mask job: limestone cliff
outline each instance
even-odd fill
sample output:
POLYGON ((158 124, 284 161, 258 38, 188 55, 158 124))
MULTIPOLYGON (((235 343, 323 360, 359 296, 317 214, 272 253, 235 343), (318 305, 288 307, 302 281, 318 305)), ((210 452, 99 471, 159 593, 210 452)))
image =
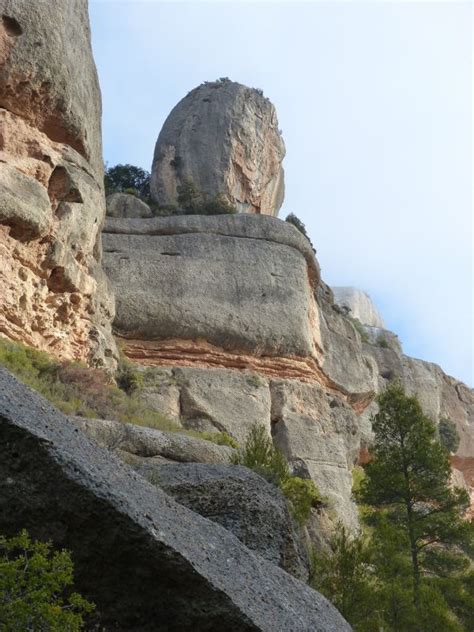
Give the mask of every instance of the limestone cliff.
POLYGON ((404 356, 396 335, 374 325, 384 323, 365 293, 353 290, 350 294, 359 298, 359 319, 366 324, 367 336, 361 336, 361 327, 335 303, 332 291, 320 280, 319 267, 309 242, 291 225, 271 217, 235 216, 201 217, 192 216, 144 219, 107 219, 103 238, 105 268, 117 293, 116 333, 123 338, 125 353, 135 364, 157 368, 142 395, 149 404, 165 412, 187 428, 226 432, 242 443, 253 423, 262 423, 285 454, 296 474, 313 479, 329 502, 324 520, 341 520, 354 530, 358 524, 357 512, 352 499, 352 467, 366 457, 371 438, 370 417, 375 410, 374 397, 390 380, 400 376, 409 392, 416 393, 435 424, 443 415, 454 420, 463 439, 452 465, 463 472, 457 477, 463 484, 472 485, 472 462, 474 431, 473 391, 444 374, 437 366, 404 356))
POLYGON ((96 71, 92 56, 86 0, 67 0, 63 2, 31 2, 27 0, 0 0, 0 333, 8 337, 46 351, 57 358, 73 358, 101 366, 114 366, 115 347, 110 327, 114 314, 114 304, 100 265, 101 254, 100 233, 105 213, 100 119, 101 101, 96 71))
POLYGON ((210 196, 222 194, 241 212, 264 214, 276 216, 283 201, 284 189, 284 174, 281 164, 285 154, 285 147, 279 130, 275 108, 267 98, 258 90, 225 79, 214 82, 206 82, 193 90, 177 104, 168 117, 160 133, 156 144, 152 169, 151 190, 154 198, 161 206, 176 203, 178 186, 188 179, 192 180, 198 189, 210 196))

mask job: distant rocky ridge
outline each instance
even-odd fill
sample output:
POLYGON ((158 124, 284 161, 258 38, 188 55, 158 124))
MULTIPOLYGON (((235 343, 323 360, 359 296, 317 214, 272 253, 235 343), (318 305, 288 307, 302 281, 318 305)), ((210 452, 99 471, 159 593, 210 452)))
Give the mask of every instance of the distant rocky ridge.
POLYGON ((0 332, 7 337, 46 351, 57 358, 83 360, 90 364, 111 368, 115 366, 116 347, 111 334, 111 321, 114 316, 114 300, 100 265, 101 253, 100 233, 105 212, 100 118, 101 102, 96 70, 92 57, 86 0, 55 2, 31 2, 27 0, 0 0, 0 332))
POLYGON ((379 312, 367 293, 353 287, 332 287, 335 303, 348 309, 351 316, 359 320, 364 325, 381 329, 385 329, 385 325, 379 312))
POLYGON ((193 90, 175 106, 165 122, 156 143, 151 176, 151 190, 153 198, 159 205, 164 206, 177 203, 177 187, 188 180, 192 181, 198 190, 211 197, 221 193, 240 212, 263 214, 276 216, 283 201, 284 191, 284 176, 282 163, 286 151, 279 129, 275 108, 260 91, 226 79, 213 82, 206 82, 193 90))

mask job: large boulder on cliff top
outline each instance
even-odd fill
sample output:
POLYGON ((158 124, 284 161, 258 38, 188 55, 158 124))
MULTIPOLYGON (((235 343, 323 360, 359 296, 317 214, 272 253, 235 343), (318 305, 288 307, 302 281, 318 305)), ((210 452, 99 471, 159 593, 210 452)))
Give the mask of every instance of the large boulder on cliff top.
POLYGON ((100 264, 100 233, 105 213, 101 135, 101 98, 91 47, 87 0, 42 1, 16 0, 0 0, 0 288, 0 329, 7 337, 46 351, 57 358, 82 360, 92 364, 113 367, 116 351, 111 332, 114 304, 100 264))
POLYGON ((41 397, 0 368, 0 531, 8 537, 25 527, 34 538, 52 540, 54 546, 71 549, 75 567, 75 585, 80 592, 96 603, 100 628, 134 631, 233 630, 323 632, 349 631, 350 627, 332 605, 322 596, 249 549, 222 527, 180 505, 92 441, 41 397))
POLYGON ((221 80, 214 82, 207 82, 194 89, 175 106, 166 120, 156 143, 151 176, 151 193, 157 204, 164 205, 176 203, 178 186, 191 179, 198 189, 209 196, 221 194, 240 212, 264 214, 276 216, 284 199, 284 175, 281 163, 285 154, 285 147, 279 129, 275 108, 262 92, 228 80, 221 80))

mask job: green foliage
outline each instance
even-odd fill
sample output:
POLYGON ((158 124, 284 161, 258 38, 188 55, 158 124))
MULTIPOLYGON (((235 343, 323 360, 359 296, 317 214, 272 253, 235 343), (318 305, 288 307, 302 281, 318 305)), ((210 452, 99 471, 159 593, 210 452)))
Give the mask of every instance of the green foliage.
POLYGON ((379 334, 379 335, 376 342, 378 347, 385 348, 389 348, 389 344, 386 338, 381 334, 379 334))
POLYGON ((440 441, 447 451, 451 453, 455 453, 459 446, 460 441, 460 437, 457 431, 455 424, 448 418, 442 418, 439 422, 438 428, 438 432, 440 441))
POLYGON ((191 179, 185 179, 182 184, 178 185, 177 190, 177 202, 179 207, 187 211, 191 214, 198 213, 203 201, 201 192, 197 188, 191 179))
POLYGON ((294 214, 290 212, 285 219, 285 221, 291 224, 297 228, 297 230, 303 234, 309 242, 315 254, 317 253, 310 238, 307 232, 305 224, 294 214))
POLYGON ((224 432, 202 432, 198 434, 199 438, 202 438, 212 442, 218 445, 222 445, 234 448, 239 450, 239 445, 237 441, 233 437, 228 434, 224 432))
POLYGON ((140 399, 139 395, 148 373, 138 371, 122 356, 117 375, 117 386, 105 372, 75 363, 60 363, 50 359, 48 355, 20 344, 0 338, 0 365, 8 369, 23 382, 41 394, 67 415, 75 415, 92 418, 110 419, 167 431, 171 431, 198 437, 219 444, 229 445, 233 441, 230 437, 226 438, 223 433, 201 433, 184 430, 165 415, 149 407, 140 399))
POLYGON ((104 182, 106 195, 116 192, 124 192, 131 193, 145 199, 149 197, 150 193, 150 173, 141 168, 128 164, 119 164, 113 167, 105 169, 104 182))
MULTIPOLYGON (((435 427, 424 414, 417 399, 406 395, 399 384, 393 383, 378 398, 379 412, 374 416, 372 422, 375 438, 371 451, 372 461, 365 466, 365 477, 360 486, 359 499, 371 509, 364 518, 372 529, 374 545, 378 553, 377 570, 397 598, 390 603, 405 603, 401 609, 409 617, 418 617, 418 623, 412 625, 409 620, 394 629, 412 630, 447 629, 462 629, 436 581, 441 578, 457 577, 470 565, 467 556, 473 551, 472 524, 462 518, 468 504, 467 492, 450 486, 450 465, 447 452, 437 440, 435 427), (399 577, 404 577, 404 589, 399 586, 399 577), (418 612, 409 613, 407 602, 418 612)), ((395 614, 389 618, 394 626, 395 614)))
POLYGON ((301 525, 305 524, 310 516, 311 508, 322 504, 323 500, 319 491, 313 481, 292 476, 284 454, 275 447, 264 426, 259 424, 254 424, 249 433, 244 447, 239 449, 237 453, 231 459, 231 463, 243 465, 255 471, 271 483, 280 487, 288 502, 293 516, 301 525))
POLYGON ((245 446, 239 450, 237 454, 233 456, 232 461, 235 464, 240 464, 254 470, 270 482, 280 487, 290 476, 290 471, 286 460, 282 452, 274 446, 272 439, 268 434, 264 426, 260 424, 254 424, 249 433, 245 446))
POLYGON ((191 179, 185 179, 182 184, 177 187, 177 199, 178 207, 183 210, 188 214, 202 214, 206 215, 227 214, 234 214, 238 211, 227 200, 224 195, 220 194, 210 198, 197 189, 197 188, 191 179))
POLYGON ((73 580, 73 565, 69 551, 51 551, 51 543, 33 542, 25 530, 10 539, 0 536, 0 630, 7 632, 23 632, 27 630, 48 630, 56 632, 75 632, 84 629, 84 616, 93 611, 94 605, 77 593, 71 591, 73 580))
POLYGON ((349 318, 351 321, 353 325, 358 332, 361 338, 362 342, 367 343, 369 343, 369 338, 367 332, 361 322, 356 318, 349 316, 349 318))
POLYGON ((305 225, 295 214, 291 213, 290 212, 285 219, 285 221, 291 224, 297 228, 308 240, 309 238, 305 225))
POLYGON ((327 596, 343 615, 353 626, 355 630, 379 632, 381 620, 377 607, 377 602, 375 598, 375 581, 370 558, 370 551, 366 543, 361 537, 355 538, 351 537, 343 525, 338 524, 331 542, 331 551, 318 553, 313 552, 312 570, 310 582, 313 587, 327 596))
POLYGON ((283 481, 281 485, 282 490, 285 496, 290 503, 293 516, 300 525, 305 525, 310 516, 311 508, 322 504, 323 501, 320 492, 312 480, 299 478, 301 477, 292 476, 283 481))

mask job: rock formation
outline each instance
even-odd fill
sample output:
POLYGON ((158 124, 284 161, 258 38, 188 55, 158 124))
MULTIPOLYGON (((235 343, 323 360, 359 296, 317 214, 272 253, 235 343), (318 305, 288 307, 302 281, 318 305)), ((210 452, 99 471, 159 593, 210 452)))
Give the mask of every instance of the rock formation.
POLYGON ((147 218, 152 217, 152 213, 150 207, 136 196, 129 194, 117 192, 107 196, 106 201, 106 212, 107 216, 119 218, 147 218))
POLYGON ((26 527, 34 538, 51 539, 55 547, 70 549, 75 563, 75 585, 80 592, 96 604, 99 628, 119 630, 233 630, 343 632, 351 629, 334 607, 322 596, 249 549, 222 527, 180 505, 85 436, 41 397, 0 369, 0 444, 3 448, 0 463, 0 532, 8 536, 26 527))
POLYGON ((279 130, 275 108, 267 98, 258 90, 225 79, 214 82, 206 82, 193 90, 177 104, 168 117, 160 133, 156 144, 151 177, 151 193, 156 202, 163 206, 176 203, 178 186, 187 180, 192 180, 198 189, 209 196, 223 194, 239 212, 263 214, 276 216, 283 201, 284 191, 284 176, 281 164, 285 154, 285 147, 279 130))
POLYGON ((332 290, 334 295, 334 299, 337 304, 348 309, 351 316, 359 320, 364 325, 372 327, 384 329, 385 325, 381 316, 368 294, 356 288, 350 287, 333 287, 332 290))
POLYGON ((105 213, 100 120, 102 103, 91 49, 86 0, 55 2, 30 2, 26 0, 0 0, 0 332, 7 337, 46 351, 59 359, 74 358, 101 366, 113 366, 116 351, 109 327, 115 310, 100 264, 101 253, 100 234, 105 213))
MULTIPOLYGON (((308 240, 292 225, 270 217, 236 215, 209 217, 192 216, 130 220, 107 218, 103 239, 105 268, 117 294, 116 332, 121 337, 125 355, 139 366, 157 367, 153 379, 148 375, 143 394, 148 404, 167 412, 186 428, 227 432, 242 445, 253 423, 263 424, 286 454, 295 472, 314 480, 335 509, 337 516, 355 530, 358 516, 351 498, 351 469, 359 457, 360 432, 357 416, 370 404, 377 381, 375 361, 369 369, 361 359, 354 358, 355 373, 350 379, 338 361, 323 368, 332 350, 323 343, 321 329, 324 323, 314 294, 319 285, 319 268, 308 240)), ((355 335, 354 326, 348 321, 347 327, 355 335)))
POLYGON ((324 518, 341 520, 354 531, 359 521, 352 497, 352 467, 366 457, 371 438, 370 416, 375 412, 374 396, 392 379, 400 376, 409 392, 417 393, 427 413, 436 424, 443 415, 456 422, 462 441, 452 464, 461 471, 464 484, 473 486, 472 468, 474 408, 472 391, 444 374, 437 366, 405 357, 396 335, 384 329, 381 317, 365 293, 351 288, 352 306, 349 316, 334 300, 332 291, 320 280, 319 267, 309 242, 291 225, 275 218, 236 215, 212 217, 192 216, 144 219, 107 219, 103 237, 105 269, 117 293, 116 333, 121 337, 127 357, 139 366, 156 367, 148 377, 142 395, 150 406, 167 413, 186 428, 227 432, 242 445, 252 424, 263 424, 287 457, 295 474, 313 479, 331 507, 324 518))

